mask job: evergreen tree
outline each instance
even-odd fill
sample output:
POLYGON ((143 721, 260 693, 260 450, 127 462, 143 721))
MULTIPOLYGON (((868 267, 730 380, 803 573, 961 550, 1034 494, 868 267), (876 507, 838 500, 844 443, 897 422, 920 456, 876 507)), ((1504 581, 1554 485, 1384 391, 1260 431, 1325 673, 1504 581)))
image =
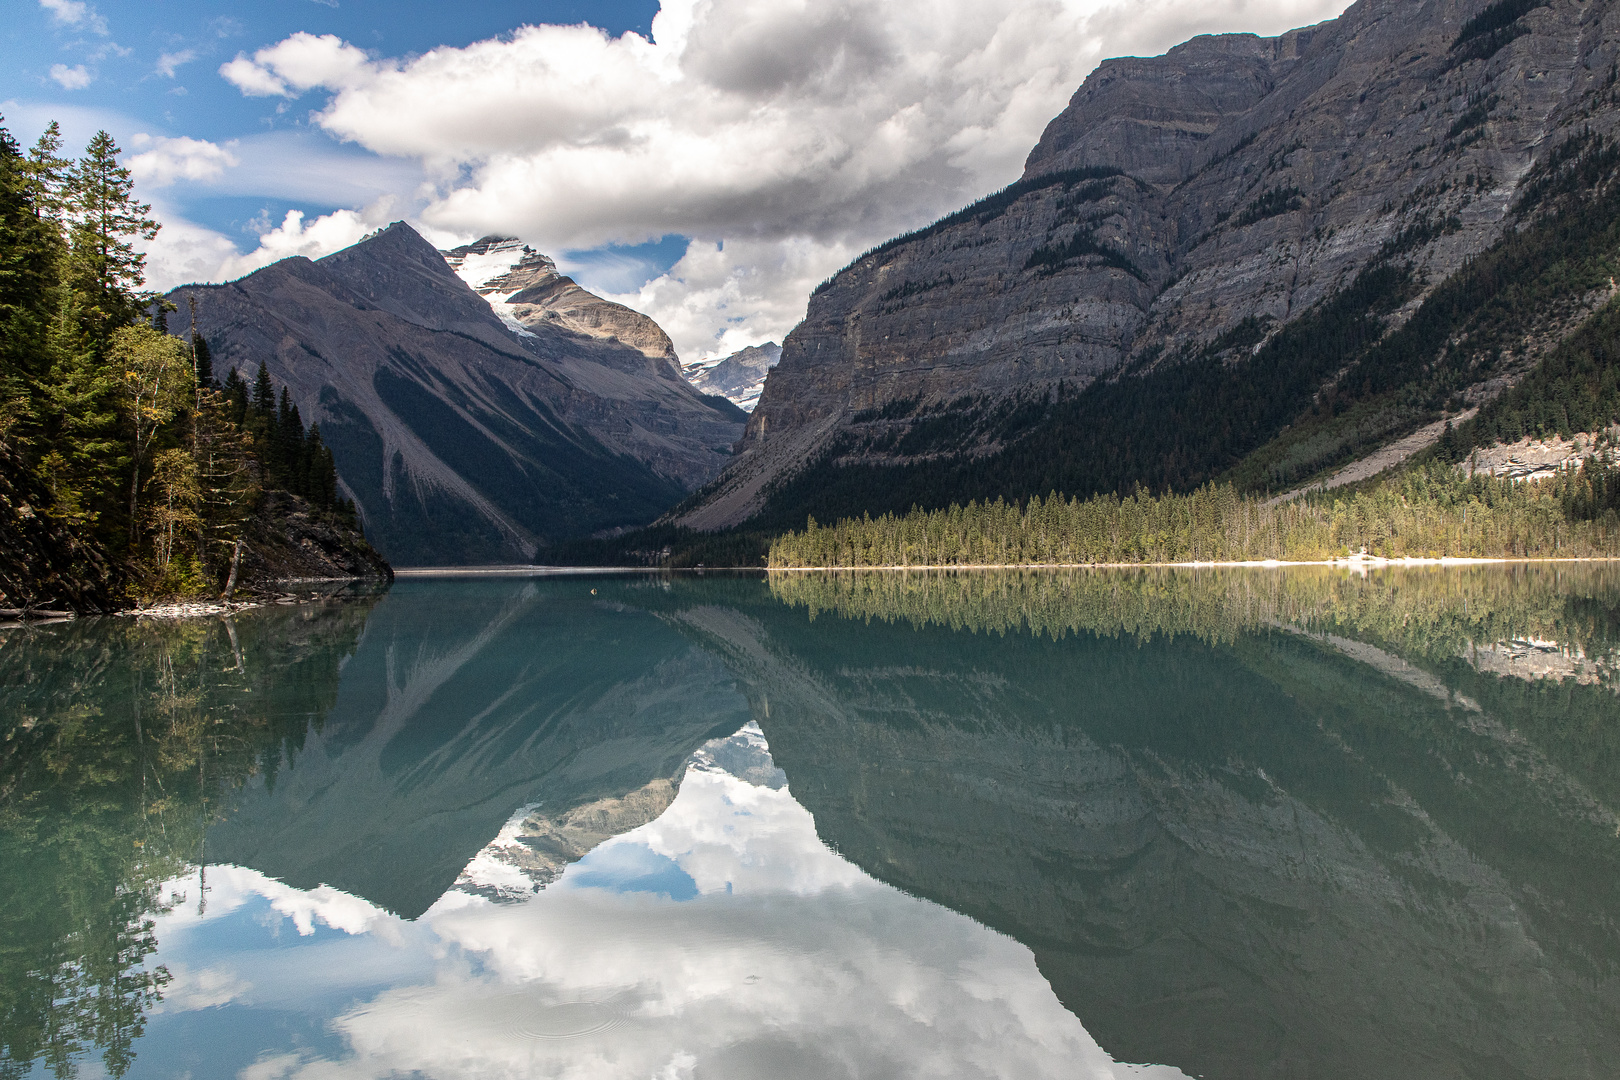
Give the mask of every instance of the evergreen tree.
POLYGON ((193 352, 194 376, 199 387, 207 389, 219 389, 214 375, 211 352, 205 337, 193 329, 191 336, 191 343, 193 352))
POLYGON ((222 390, 226 412, 232 424, 239 429, 245 427, 249 408, 249 390, 238 369, 233 366, 222 386, 222 390))
POLYGON ((79 317, 95 356, 105 357, 113 332, 136 321, 145 305, 139 290, 144 283, 145 255, 135 250, 134 240, 153 240, 159 225, 147 216, 151 207, 133 199, 133 179, 128 168, 118 164, 119 149, 112 137, 102 130, 93 137, 84 156, 70 169, 66 186, 70 248, 67 263, 66 283, 78 295, 79 317))
POLYGON ((261 360, 253 388, 251 402, 253 412, 261 419, 268 421, 273 417, 276 403, 274 388, 265 363, 261 360))
POLYGON ((59 124, 52 120, 30 151, 27 166, 36 203, 42 216, 55 222, 60 226, 65 219, 68 201, 68 177, 72 162, 60 156, 62 141, 59 124))
POLYGON ((40 191, 27 161, 9 132, 0 126, 0 436, 8 432, 18 420, 32 419, 32 384, 49 366, 50 329, 55 307, 62 246, 60 232, 41 204, 40 191))

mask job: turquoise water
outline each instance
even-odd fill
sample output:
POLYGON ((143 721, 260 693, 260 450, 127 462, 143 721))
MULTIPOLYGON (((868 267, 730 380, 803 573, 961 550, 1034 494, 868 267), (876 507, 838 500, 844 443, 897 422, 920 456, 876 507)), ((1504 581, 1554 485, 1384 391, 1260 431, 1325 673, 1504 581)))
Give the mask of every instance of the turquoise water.
POLYGON ((386 593, 179 623, 89 620, 0 634, 0 1076, 291 1077, 1614 1077, 1620 1061, 1620 573, 1568 568, 1399 571, 1360 577, 1325 570, 964 575, 408 580, 386 593))

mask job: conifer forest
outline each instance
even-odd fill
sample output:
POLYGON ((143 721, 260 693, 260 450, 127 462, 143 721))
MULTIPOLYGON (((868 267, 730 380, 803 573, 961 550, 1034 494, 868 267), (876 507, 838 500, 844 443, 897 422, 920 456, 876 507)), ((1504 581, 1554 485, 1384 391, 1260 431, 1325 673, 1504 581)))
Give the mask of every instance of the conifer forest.
MULTIPOLYGON (((207 341, 193 327, 194 312, 178 311, 145 289, 145 256, 136 249, 162 227, 133 195, 133 179, 112 136, 100 131, 76 160, 65 157, 61 129, 53 122, 27 151, 0 126, 0 460, 18 517, 42 528, 47 584, 89 606, 114 606, 126 597, 218 594, 232 590, 251 522, 269 492, 286 492, 306 501, 311 511, 354 526, 353 507, 339 494, 335 467, 317 425, 305 425, 285 386, 277 390, 262 363, 252 372, 215 372, 207 341)), ((28 559, 27 538, 18 538, 8 560, 28 559)))

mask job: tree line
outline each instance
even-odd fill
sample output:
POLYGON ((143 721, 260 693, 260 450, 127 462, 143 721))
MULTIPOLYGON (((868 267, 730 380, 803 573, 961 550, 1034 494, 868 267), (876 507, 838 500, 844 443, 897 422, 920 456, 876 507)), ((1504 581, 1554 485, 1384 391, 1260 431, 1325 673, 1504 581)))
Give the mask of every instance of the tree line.
POLYGON ((354 522, 353 507, 339 496, 333 462, 316 426, 306 427, 284 386, 278 397, 262 362, 252 386, 236 370, 217 380, 206 341, 195 330, 195 310, 184 338, 168 332, 172 305, 145 289, 145 257, 138 245, 155 237, 160 225, 134 196, 131 172, 119 162, 120 149, 105 131, 95 134, 78 160, 63 158, 61 129, 54 121, 26 153, 4 126, 0 126, 0 465, 38 496, 26 512, 46 515, 109 556, 122 588, 143 595, 192 594, 231 589, 249 526, 266 492, 280 490, 303 496, 318 510, 354 522))
POLYGON ((1603 457, 1539 482, 1517 482, 1485 475, 1469 476, 1437 460, 1347 496, 1320 493, 1285 502, 1244 494, 1232 486, 1208 484, 1188 494, 1070 497, 1054 494, 1017 503, 1001 499, 905 513, 847 518, 827 527, 810 518, 805 529, 780 536, 769 547, 770 568, 1024 566, 1247 561, 1255 560, 1320 561, 1363 552, 1382 557, 1579 557, 1620 555, 1620 469, 1603 457))

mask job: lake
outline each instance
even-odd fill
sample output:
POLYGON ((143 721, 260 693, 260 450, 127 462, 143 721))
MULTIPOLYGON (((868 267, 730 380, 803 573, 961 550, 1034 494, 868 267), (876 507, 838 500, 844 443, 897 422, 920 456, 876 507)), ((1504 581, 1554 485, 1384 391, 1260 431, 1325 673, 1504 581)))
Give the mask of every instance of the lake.
POLYGON ((98 618, 0 633, 0 1077, 386 1078, 575 1077, 1592 1078, 1620 1073, 1620 570, 1602 564, 1400 570, 1190 570, 402 580, 389 591, 177 622, 98 618))

